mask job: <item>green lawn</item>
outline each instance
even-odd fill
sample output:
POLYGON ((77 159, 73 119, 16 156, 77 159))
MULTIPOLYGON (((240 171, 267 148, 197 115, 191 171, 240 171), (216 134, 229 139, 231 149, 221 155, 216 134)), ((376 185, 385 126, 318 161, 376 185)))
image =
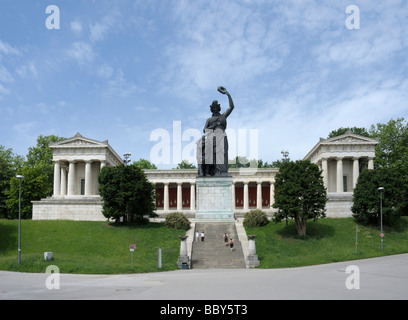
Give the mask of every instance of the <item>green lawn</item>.
POLYGON ((294 223, 290 220, 287 228, 284 221, 277 224, 271 221, 267 226, 256 228, 246 228, 247 235, 256 234, 256 249, 260 264, 260 268, 273 268, 292 267, 360 259, 408 252, 408 217, 403 217, 396 226, 384 228, 383 252, 380 246, 380 231, 374 227, 358 226, 358 242, 357 253, 355 252, 356 224, 353 218, 331 218, 321 219, 316 222, 308 221, 307 226, 307 237, 298 237, 294 223))
POLYGON ((18 220, 0 220, 0 270, 31 272, 44 272, 47 266, 53 264, 59 267, 61 273, 105 274, 120 273, 164 271, 177 269, 177 260, 179 255, 180 245, 179 235, 185 234, 185 230, 174 230, 166 228, 163 223, 153 223, 143 226, 117 226, 104 222, 47 221, 41 221, 23 220, 21 224, 21 266, 18 265, 18 220), (54 261, 44 261, 44 254, 47 250, 53 252, 54 261), (131 254, 129 250, 129 244, 136 244, 136 248, 133 254, 133 271, 131 267, 131 254), (158 248, 162 248, 162 269, 158 269, 158 248))
MULTIPOLYGON (((176 263, 179 255, 180 241, 179 236, 185 234, 185 230, 174 230, 166 228, 163 223, 153 223, 143 226, 117 226, 104 222, 44 221, 22 220, 21 264, 19 267, 17 254, 18 220, 0 220, 0 270, 28 272, 45 272, 46 267, 51 264, 58 266, 61 273, 103 274, 164 271, 177 269, 176 263), (42 254, 47 251, 53 252, 54 262, 45 262, 42 254), (157 249, 162 248, 162 269, 157 268, 157 249), (136 249, 133 255, 133 271, 130 266, 131 260, 129 244, 136 244, 136 249)), ((284 221, 278 224, 271 222, 266 227, 254 228, 246 228, 247 234, 257 234, 256 243, 257 253, 261 263, 259 268, 276 268, 301 266, 351 260, 408 252, 408 217, 403 217, 397 226, 385 228, 384 251, 380 250, 379 229, 372 227, 358 226, 358 248, 355 254, 356 224, 352 218, 339 219, 329 218, 307 223, 307 237, 298 237, 292 220, 286 228, 284 221)))

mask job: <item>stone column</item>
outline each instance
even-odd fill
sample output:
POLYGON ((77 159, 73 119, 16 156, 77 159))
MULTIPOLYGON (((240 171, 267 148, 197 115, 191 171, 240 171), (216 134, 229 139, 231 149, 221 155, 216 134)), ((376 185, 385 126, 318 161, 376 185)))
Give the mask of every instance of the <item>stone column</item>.
POLYGON ((373 168, 374 170, 374 158, 370 157, 368 159, 368 169, 372 170, 373 168))
POLYGON ((190 211, 195 211, 195 185, 196 184, 192 183, 190 185, 190 211))
POLYGON ((92 161, 86 161, 85 164, 85 196, 87 196, 91 195, 92 191, 92 176, 91 167, 92 161))
POLYGON ((243 196, 244 204, 243 206, 244 210, 248 210, 249 208, 249 197, 248 186, 248 182, 244 182, 244 192, 243 196))
POLYGON ((66 173, 66 168, 65 166, 61 166, 60 170, 61 178, 61 189, 60 187, 61 192, 60 194, 61 196, 65 196, 67 192, 67 188, 66 173))
POLYGON ((164 211, 169 210, 169 184, 170 183, 166 182, 164 184, 164 205, 163 207, 164 211))
POLYGON ((181 211, 182 209, 182 184, 183 183, 179 182, 177 184, 177 211, 181 211))
POLYGON ((101 161, 100 164, 100 170, 102 170, 105 166, 106 168, 106 161, 101 161))
POLYGON ((54 175, 53 192, 53 196, 60 196, 61 194, 61 177, 60 168, 60 164, 57 160, 54 164, 54 175))
POLYGON ((262 182, 257 182, 257 209, 262 209, 262 182))
POLYGON ((343 168, 342 157, 338 157, 337 160, 337 174, 336 183, 337 187, 336 188, 336 192, 343 192, 343 168))
POLYGON ((75 161, 71 161, 72 162, 69 162, 68 181, 68 195, 70 196, 75 195, 75 172, 76 166, 75 161))
POLYGON ((270 202, 269 204, 271 208, 275 201, 274 198, 274 181, 271 181, 270 184, 270 202))
POLYGON ((322 158, 322 173, 324 185, 326 188, 327 190, 328 188, 328 159, 326 158, 322 158))
POLYGON ((232 191, 231 189, 232 193, 231 191, 232 197, 232 210, 235 210, 236 206, 236 201, 235 197, 236 199, 235 192, 235 183, 233 180, 232 185, 232 191))
POLYGON ((358 157, 354 157, 353 160, 353 190, 356 186, 359 175, 359 159, 358 157))

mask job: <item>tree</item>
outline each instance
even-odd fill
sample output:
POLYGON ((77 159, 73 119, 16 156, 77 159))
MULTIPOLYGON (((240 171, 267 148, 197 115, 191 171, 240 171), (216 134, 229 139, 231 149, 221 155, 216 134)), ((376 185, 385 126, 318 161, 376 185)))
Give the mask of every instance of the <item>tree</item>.
POLYGON ((378 168, 374 170, 364 170, 359 176, 358 181, 353 196, 353 205, 351 209, 356 222, 364 224, 372 224, 380 227, 380 196, 379 187, 384 187, 382 204, 383 210, 383 224, 389 224, 396 220, 403 214, 408 214, 408 201, 406 195, 408 192, 408 186, 404 182, 404 178, 400 173, 398 169, 394 167, 387 167, 383 168, 378 168))
MULTIPOLYGON (((31 201, 36 201, 46 197, 52 192, 52 187, 48 183, 48 178, 45 171, 40 167, 23 167, 17 171, 17 174, 24 176, 24 180, 22 180, 21 189, 21 217, 24 219, 30 219, 32 216, 32 205, 31 201)), ((8 198, 6 201, 8 212, 8 218, 18 218, 19 208, 19 179, 12 177, 10 183, 10 189, 7 193, 8 198)))
POLYGON ((306 235, 307 220, 310 219, 316 220, 325 217, 325 205, 327 201, 326 192, 320 170, 317 165, 313 164, 309 161, 301 160, 294 161, 282 162, 279 172, 275 178, 275 199, 274 208, 278 208, 278 212, 274 217, 274 222, 279 222, 286 217, 293 218, 299 235, 306 235))
POLYGON ((50 143, 64 140, 65 138, 52 135, 47 136, 39 135, 37 139, 37 143, 35 147, 30 147, 28 150, 27 159, 25 165, 32 168, 39 168, 44 171, 47 178, 45 188, 51 191, 45 196, 50 196, 52 193, 54 166, 52 159, 53 158, 51 149, 49 146, 50 143))
POLYGON ((182 162, 178 164, 176 168, 174 169, 197 169, 197 167, 193 165, 195 164, 190 163, 186 160, 182 160, 182 162))
POLYGON ((351 131, 352 133, 367 137, 370 137, 370 135, 365 128, 354 127, 350 128, 350 127, 345 128, 341 127, 340 129, 334 130, 329 133, 328 138, 332 138, 337 136, 345 134, 347 131, 351 131))
POLYGON ((151 163, 150 161, 141 158, 137 161, 134 161, 133 164, 134 165, 142 169, 157 169, 156 165, 151 163))
POLYGON ((22 156, 17 155, 13 153, 12 149, 5 149, 5 147, 0 144, 0 217, 9 218, 8 213, 6 202, 10 188, 10 182, 12 178, 16 176, 16 171, 23 166, 24 160, 22 156))
POLYGON ((133 164, 128 166, 122 164, 115 167, 104 167, 101 171, 98 177, 100 195, 103 200, 103 213, 106 218, 113 219, 118 222, 121 217, 130 222, 143 220, 144 216, 153 217, 158 216, 154 213, 155 207, 155 186, 147 180, 142 169, 133 164))
POLYGON ((371 136, 380 140, 376 147, 376 157, 374 161, 376 167, 395 167, 400 170, 400 172, 406 176, 408 175, 408 123, 403 118, 399 118, 396 120, 391 119, 387 124, 382 124, 378 123, 376 126, 372 125, 370 131, 371 136))
POLYGON ((248 160, 247 157, 243 156, 236 156, 235 159, 231 160, 228 161, 229 165, 229 168, 256 168, 260 166, 258 165, 264 165, 262 161, 263 160, 258 160, 252 159, 254 160, 248 160))

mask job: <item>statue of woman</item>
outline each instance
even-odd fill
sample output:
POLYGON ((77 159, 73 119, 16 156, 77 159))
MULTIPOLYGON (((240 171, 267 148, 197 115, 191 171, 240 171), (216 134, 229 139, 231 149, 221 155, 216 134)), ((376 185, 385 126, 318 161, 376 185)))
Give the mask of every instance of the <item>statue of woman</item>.
POLYGON ((203 130, 205 134, 198 145, 198 149, 197 155, 199 166, 199 176, 228 176, 228 140, 225 131, 227 126, 227 122, 226 120, 234 108, 234 104, 230 94, 224 87, 221 86, 216 89, 221 93, 227 95, 229 100, 229 107, 225 112, 221 114, 221 107, 217 100, 212 101, 210 108, 212 115, 206 122, 203 130))

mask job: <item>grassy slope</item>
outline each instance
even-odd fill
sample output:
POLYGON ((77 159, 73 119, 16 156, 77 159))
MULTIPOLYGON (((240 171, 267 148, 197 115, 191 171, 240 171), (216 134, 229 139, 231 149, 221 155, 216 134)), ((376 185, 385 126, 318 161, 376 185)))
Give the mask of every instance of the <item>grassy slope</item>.
MULTIPOLYGON (((57 265, 62 273, 77 273, 100 274, 165 271, 177 269, 176 263, 178 258, 180 245, 179 235, 185 234, 185 230, 170 230, 160 223, 151 223, 145 226, 117 226, 102 222, 46 221, 22 220, 22 243, 21 266, 17 265, 17 249, 18 221, 0 220, 0 270, 32 272, 45 272, 46 267, 51 264, 57 265), (136 244, 136 249, 133 255, 133 271, 130 266, 129 244, 136 244), (42 254, 47 251, 52 251, 55 259, 51 262, 45 262, 42 254), (157 267, 157 249, 162 248, 162 270, 157 267)), ((256 247, 258 256, 261 262, 260 268, 272 268, 291 267, 360 259, 378 256, 408 252, 408 217, 403 217, 398 225, 391 228, 385 228, 384 251, 380 252, 380 231, 374 227, 359 226, 358 237, 358 250, 355 254, 356 224, 352 218, 332 219, 328 218, 315 222, 309 221, 307 227, 307 237, 299 238, 294 225, 290 220, 287 228, 284 221, 278 224, 271 222, 266 227, 256 228, 247 228, 247 234, 257 234, 256 247)))
POLYGON ((384 229, 384 250, 380 251, 380 231, 374 227, 358 226, 358 242, 357 253, 355 253, 356 225, 353 218, 343 218, 339 219, 331 218, 323 219, 316 222, 310 221, 307 225, 307 237, 298 237, 295 224, 291 220, 286 228, 285 222, 277 223, 271 222, 266 226, 258 228, 246 228, 247 234, 257 234, 256 243, 257 255, 261 262, 260 267, 265 268, 293 267, 359 259, 408 252, 408 217, 403 217, 398 225, 384 229))
POLYGON ((57 265, 62 273, 72 273, 107 274, 114 273, 147 272, 178 269, 176 263, 178 258, 180 245, 179 235, 185 234, 185 230, 172 230, 159 223, 151 223, 145 226, 117 226, 102 222, 47 221, 41 221, 23 220, 21 230, 22 238, 21 243, 21 265, 18 266, 17 252, 18 242, 18 221, 0 220, 0 269, 30 272, 44 272, 47 266, 51 264, 57 265), (55 260, 50 263, 44 261, 43 252, 52 251, 55 260), (136 249, 133 254, 133 270, 131 270, 131 255, 129 251, 129 244, 136 244, 136 249), (158 269, 158 248, 162 248, 162 269, 158 269))

